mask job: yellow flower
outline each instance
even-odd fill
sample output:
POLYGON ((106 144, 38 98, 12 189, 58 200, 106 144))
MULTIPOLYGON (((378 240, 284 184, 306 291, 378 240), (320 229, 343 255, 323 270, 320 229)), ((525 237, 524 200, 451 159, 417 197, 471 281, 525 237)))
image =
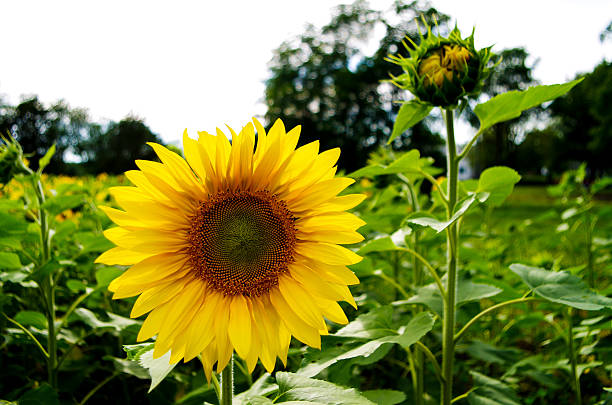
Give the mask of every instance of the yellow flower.
POLYGON ((253 370, 259 357, 266 370, 273 371, 277 356, 285 364, 291 336, 313 347, 320 348, 320 336, 328 333, 325 319, 345 325, 347 319, 337 301, 355 302, 347 286, 360 282, 346 266, 362 260, 355 252, 338 245, 362 241, 363 237, 355 231, 365 222, 344 211, 362 202, 364 196, 357 194, 336 196, 354 180, 334 177, 340 152, 337 148, 320 153, 318 140, 296 149, 300 127, 287 132, 279 119, 267 134, 259 122, 254 120, 255 127, 250 123, 237 135, 231 128, 232 144, 219 129, 216 136, 200 131, 198 142, 184 134, 183 143, 186 160, 158 144, 151 144, 162 162, 136 161, 139 169, 125 173, 135 187, 116 187, 110 190, 123 210, 102 207, 118 227, 107 230, 104 235, 118 246, 100 255, 96 262, 133 266, 109 285, 116 299, 139 295, 130 314, 134 318, 149 313, 137 338, 142 341, 157 335, 154 358, 171 351, 171 363, 190 360, 199 354, 209 380, 215 363, 218 373, 226 366, 234 350, 247 362, 249 370, 253 370))

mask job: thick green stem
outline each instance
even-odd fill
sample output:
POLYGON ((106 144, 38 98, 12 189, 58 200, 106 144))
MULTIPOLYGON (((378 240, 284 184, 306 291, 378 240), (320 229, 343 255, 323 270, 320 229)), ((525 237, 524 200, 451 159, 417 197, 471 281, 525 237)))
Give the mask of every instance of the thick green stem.
MULTIPOLYGON (((415 405, 423 405, 424 397, 424 355, 421 350, 415 350, 414 357, 414 366, 416 375, 415 386, 415 405)), ((421 267, 421 263, 416 256, 413 255, 413 284, 416 289, 423 284, 423 271, 421 267)), ((412 183, 408 182, 408 186, 413 212, 416 212, 420 210, 418 199, 412 183)), ((413 236, 413 248, 418 255, 419 236, 419 232, 415 230, 413 236)), ((421 311, 421 308, 417 306, 417 311, 421 311)))
POLYGON ((221 379, 221 401, 220 405, 231 405, 233 398, 233 354, 228 365, 223 369, 221 379))
MULTIPOLYGON (((43 281, 41 287, 43 291, 43 298, 46 305, 47 331, 48 331, 47 348, 48 355, 47 360, 48 382, 55 390, 58 386, 57 369, 58 360, 57 355, 57 339, 55 327, 55 288, 53 276, 51 273, 43 281)), ((51 256, 50 241, 51 243, 49 224, 46 210, 43 206, 45 201, 44 189, 40 177, 40 173, 32 174, 33 181, 32 181, 37 197, 39 208, 40 241, 41 245, 40 259, 40 265, 43 266, 50 260, 51 256)))
POLYGON ((568 341, 567 339, 569 355, 571 363, 571 370, 572 378, 574 383, 576 398, 576 405, 582 405, 582 400, 579 377, 580 377, 577 371, 577 364, 576 351, 574 345, 574 341, 572 319, 572 312, 571 308, 568 308, 566 318, 567 316, 568 328, 568 341))
MULTIPOLYGON (((443 320, 443 347, 442 370, 444 382, 441 387, 442 392, 441 399, 441 405, 450 405, 452 400, 453 376, 454 346, 455 314, 457 267, 458 227, 456 222, 447 228, 447 259, 448 265, 447 276, 446 299, 444 303, 443 320)), ((447 135, 447 196, 448 200, 447 211, 447 219, 452 218, 457 198, 458 163, 453 124, 453 111, 448 108, 445 112, 447 135)))

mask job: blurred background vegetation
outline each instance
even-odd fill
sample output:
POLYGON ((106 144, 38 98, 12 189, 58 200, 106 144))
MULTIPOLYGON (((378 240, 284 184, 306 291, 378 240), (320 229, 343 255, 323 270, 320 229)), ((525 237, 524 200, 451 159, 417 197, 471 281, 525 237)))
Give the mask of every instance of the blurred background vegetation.
MULTIPOLYGON (((383 12, 370 8, 367 2, 359 0, 352 4, 338 7, 327 25, 322 27, 308 26, 302 35, 285 41, 272 53, 264 99, 267 109, 265 120, 270 123, 280 116, 288 127, 302 125, 302 144, 319 138, 323 149, 340 146, 343 152, 339 166, 349 172, 365 165, 371 154, 384 145, 391 131, 399 106, 398 102, 409 95, 381 80, 391 74, 399 74, 398 67, 384 60, 389 53, 407 53, 402 44, 405 35, 418 42, 415 18, 422 15, 431 23, 435 18, 442 33, 449 30, 450 17, 425 3, 397 1, 392 11, 383 12), (372 53, 363 51, 372 37, 382 37, 372 53)), ((593 71, 584 73, 585 80, 566 96, 543 108, 530 109, 520 117, 494 126, 483 135, 471 154, 468 175, 476 176, 487 167, 507 164, 520 172, 526 182, 551 183, 565 170, 576 168, 582 161, 587 163, 589 179, 612 172, 612 161, 605 156, 612 148, 612 64, 603 60, 593 71)), ((35 94, 23 98, 19 105, 11 105, 0 99, 0 133, 12 132, 35 163, 51 145, 56 144, 57 152, 47 169, 49 173, 76 175, 107 173, 116 174, 135 168, 133 159, 155 159, 152 151, 144 142, 162 140, 140 118, 129 116, 119 122, 93 123, 85 108, 73 108, 61 100, 51 105, 44 105, 35 94)), ((530 56, 524 48, 495 50, 504 58, 485 86, 483 98, 488 98, 509 90, 521 90, 538 83, 531 74, 536 64, 529 64, 530 56)), ((422 155, 434 157, 436 166, 445 166, 441 119, 433 117, 426 120, 408 130, 391 145, 394 150, 420 149, 422 155)), ((468 107, 459 117, 476 129, 479 122, 468 107)), ((600 41, 612 41, 611 25, 601 33, 600 41)))

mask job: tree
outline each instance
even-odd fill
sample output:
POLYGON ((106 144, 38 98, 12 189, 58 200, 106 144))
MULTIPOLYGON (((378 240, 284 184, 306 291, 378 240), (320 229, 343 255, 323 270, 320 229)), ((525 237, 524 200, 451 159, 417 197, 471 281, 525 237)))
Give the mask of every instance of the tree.
POLYGON ((0 107, 0 133, 11 132, 19 142, 26 153, 31 154, 32 167, 37 169, 38 161, 52 145, 56 143, 56 152, 46 170, 50 173, 57 173, 64 172, 66 168, 63 156, 69 151, 73 152, 89 125, 87 111, 83 109, 71 109, 67 103, 61 100, 47 108, 39 101, 37 96, 32 96, 25 99, 15 107, 4 104, 0 107))
MULTIPOLYGON (((399 104, 393 102, 404 99, 407 94, 388 83, 381 83, 381 79, 388 78, 390 72, 398 76, 402 69, 384 60, 389 53, 395 53, 402 49, 401 41, 406 34, 417 41, 418 35, 413 19, 422 15, 432 24, 435 16, 441 29, 445 29, 448 18, 433 8, 420 6, 417 2, 406 4, 396 1, 391 12, 385 13, 370 9, 365 1, 357 1, 351 5, 339 6, 330 23, 319 30, 310 25, 304 34, 295 40, 283 42, 275 51, 270 66, 271 76, 266 83, 265 101, 268 108, 266 118, 269 123, 280 117, 288 127, 302 125, 301 143, 307 143, 319 138, 322 150, 340 146, 342 150, 339 166, 350 172, 364 165, 370 152, 386 142, 392 130, 394 118, 399 110, 399 104), (371 37, 377 27, 383 28, 384 34, 373 56, 365 56, 360 49, 366 39, 371 37)), ((394 149, 416 148, 433 157, 439 165, 444 165, 444 156, 441 150, 442 138, 431 130, 426 120, 393 141, 394 149)))
POLYGON ((143 120, 136 117, 128 117, 118 122, 111 122, 105 130, 98 124, 92 125, 88 138, 81 143, 78 149, 83 160, 83 164, 89 173, 100 173, 119 174, 129 170, 137 168, 134 162, 136 159, 157 160, 155 153, 145 142, 161 142, 160 138, 150 130, 148 126, 144 124, 143 120))
MULTIPOLYGON (((542 112, 542 109, 538 107, 525 112, 518 118, 494 125, 483 134, 474 147, 469 157, 471 165, 476 173, 480 173, 487 167, 498 165, 507 165, 521 171, 522 160, 517 159, 516 150, 520 132, 524 124, 534 116, 542 112)), ((537 84, 532 75, 533 66, 528 66, 526 61, 529 56, 528 52, 523 48, 504 49, 500 54, 501 61, 483 86, 483 93, 490 97, 513 90, 524 90, 531 85, 537 84)), ((476 129, 479 125, 479 121, 470 108, 465 110, 465 116, 469 123, 476 129)))
POLYGON ((591 73, 584 75, 584 80, 566 95, 554 101, 549 108, 556 122, 555 126, 561 134, 561 138, 557 148, 559 155, 559 166, 562 171, 577 166, 579 162, 586 162, 592 176, 598 176, 608 173, 612 170, 612 163, 609 156, 612 146, 612 115, 609 110, 612 105, 612 63, 602 61, 591 73))

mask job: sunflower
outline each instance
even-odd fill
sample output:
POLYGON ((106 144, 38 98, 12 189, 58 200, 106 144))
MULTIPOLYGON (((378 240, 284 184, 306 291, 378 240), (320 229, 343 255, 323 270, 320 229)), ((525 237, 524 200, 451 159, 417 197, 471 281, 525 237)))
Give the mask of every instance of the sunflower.
POLYGON ((278 356, 285 366, 291 336, 312 347, 320 348, 320 336, 329 333, 325 319, 345 325, 348 321, 338 301, 357 306, 347 286, 360 282, 346 266, 362 260, 352 251, 339 245, 359 242, 364 238, 355 230, 365 223, 346 210, 358 205, 365 197, 359 194, 338 195, 354 180, 335 176, 339 148, 319 152, 319 141, 296 148, 300 132, 299 126, 286 133, 282 120, 277 120, 267 135, 261 124, 255 119, 237 134, 230 128, 232 144, 218 128, 216 136, 200 131, 198 141, 189 138, 185 130, 183 138, 185 159, 158 144, 150 143, 162 163, 136 160, 139 170, 125 172, 134 187, 115 187, 110 190, 122 210, 100 207, 118 226, 103 233, 117 246, 98 256, 97 263, 132 266, 109 285, 115 300, 139 295, 131 312, 131 318, 148 314, 139 332, 138 342, 155 336, 154 358, 171 351, 170 362, 188 361, 199 355, 209 380, 215 363, 217 373, 224 369, 234 351, 246 361, 249 371, 253 370, 259 358, 267 371, 273 371, 278 356))

